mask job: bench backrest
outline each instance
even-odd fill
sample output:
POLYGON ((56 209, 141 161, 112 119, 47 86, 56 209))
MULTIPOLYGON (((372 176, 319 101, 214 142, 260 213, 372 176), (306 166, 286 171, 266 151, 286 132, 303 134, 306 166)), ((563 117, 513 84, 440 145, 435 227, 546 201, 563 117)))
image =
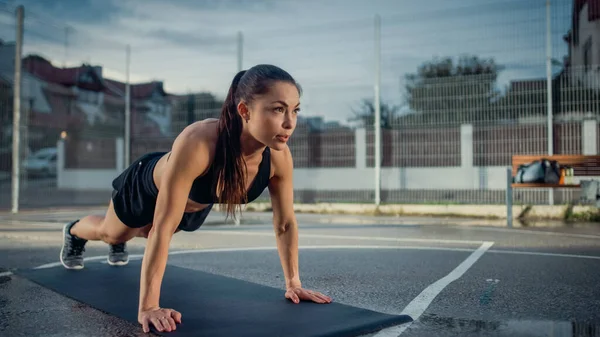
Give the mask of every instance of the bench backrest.
POLYGON ((600 155, 551 155, 553 156, 545 155, 514 155, 512 158, 512 166, 513 176, 515 175, 520 165, 531 163, 531 162, 545 158, 549 160, 556 160, 561 167, 566 166, 574 168, 574 176, 600 176, 600 155))

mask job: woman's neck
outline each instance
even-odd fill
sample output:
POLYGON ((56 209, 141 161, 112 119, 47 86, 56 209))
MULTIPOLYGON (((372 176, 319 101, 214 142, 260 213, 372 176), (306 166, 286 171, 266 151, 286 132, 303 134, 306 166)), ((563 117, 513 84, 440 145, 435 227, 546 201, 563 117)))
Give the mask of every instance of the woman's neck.
POLYGON ((240 137, 240 142, 242 155, 245 159, 249 159, 254 157, 258 155, 261 155, 265 148, 265 145, 260 142, 253 137, 244 129, 243 130, 240 137))

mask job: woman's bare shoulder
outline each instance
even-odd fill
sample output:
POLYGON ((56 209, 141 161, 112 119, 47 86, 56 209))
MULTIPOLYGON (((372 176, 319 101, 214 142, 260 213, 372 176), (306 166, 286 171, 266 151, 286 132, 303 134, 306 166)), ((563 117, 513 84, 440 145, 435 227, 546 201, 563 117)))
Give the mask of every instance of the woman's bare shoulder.
POLYGON ((292 154, 288 146, 287 146, 281 150, 270 150, 271 156, 271 166, 270 179, 277 175, 278 176, 285 176, 290 174, 293 167, 293 161, 292 154))
POLYGON ((185 143, 182 148, 187 149, 186 154, 202 161, 210 163, 214 157, 218 136, 218 120, 203 120, 189 125, 179 134, 175 142, 185 143))
POLYGON ((210 145, 213 149, 216 145, 218 136, 218 119, 206 119, 201 121, 196 122, 189 125, 180 133, 179 137, 184 137, 188 140, 202 142, 210 145))
POLYGON ((171 150, 158 162, 156 175, 158 179, 169 166, 178 172, 185 166, 191 165, 200 171, 195 172, 200 175, 207 170, 213 160, 216 147, 217 137, 217 131, 218 124, 213 121, 204 120, 186 126, 177 136, 173 142, 171 150))

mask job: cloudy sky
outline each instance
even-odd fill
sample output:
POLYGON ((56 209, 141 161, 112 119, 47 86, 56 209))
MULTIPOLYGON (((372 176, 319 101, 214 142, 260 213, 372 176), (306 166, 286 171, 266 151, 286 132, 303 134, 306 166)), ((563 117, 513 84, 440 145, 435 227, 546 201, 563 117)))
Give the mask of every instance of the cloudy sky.
MULTIPOLYGON (((14 19, 10 9, 22 3, 26 11, 24 53, 36 53, 44 55, 57 65, 77 65, 85 62, 103 66, 104 76, 123 81, 126 68, 126 45, 131 45, 131 63, 130 74, 132 81, 163 80, 167 90, 174 93, 209 91, 223 97, 237 69, 237 33, 243 32, 243 68, 259 63, 275 64, 289 71, 304 87, 302 114, 323 116, 327 120, 346 121, 361 99, 372 97, 375 77, 374 16, 381 15, 381 91, 383 102, 403 105, 404 75, 415 71, 420 64, 437 56, 457 57, 462 54, 472 54, 485 58, 492 57, 505 68, 499 75, 499 86, 505 86, 511 80, 545 77, 546 0, 193 0, 64 0, 58 1, 42 0, 0 1, 0 28, 0 39, 14 40, 14 19)), ((562 59, 567 49, 561 37, 568 31, 571 21, 571 0, 553 0, 552 17, 553 58, 562 59)))

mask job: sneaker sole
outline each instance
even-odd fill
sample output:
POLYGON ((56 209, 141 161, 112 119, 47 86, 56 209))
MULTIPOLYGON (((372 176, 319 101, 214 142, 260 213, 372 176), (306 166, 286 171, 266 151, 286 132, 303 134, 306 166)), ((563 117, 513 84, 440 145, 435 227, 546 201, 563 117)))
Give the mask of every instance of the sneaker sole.
POLYGON ((107 257, 107 263, 112 266, 124 266, 128 264, 129 260, 123 261, 114 262, 110 261, 107 257))
POLYGON ((63 253, 65 245, 66 229, 69 224, 67 224, 63 226, 62 234, 63 232, 63 244, 61 248, 60 254, 59 256, 61 264, 67 269, 73 269, 77 270, 82 269, 84 268, 83 263, 83 261, 81 266, 68 266, 64 263, 63 258, 63 253))

